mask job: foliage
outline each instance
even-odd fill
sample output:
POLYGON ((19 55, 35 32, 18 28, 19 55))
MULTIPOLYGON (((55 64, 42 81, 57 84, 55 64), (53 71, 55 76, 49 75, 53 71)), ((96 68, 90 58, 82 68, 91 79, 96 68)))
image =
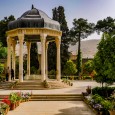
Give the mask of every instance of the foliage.
POLYGON ((94 24, 92 23, 88 23, 86 19, 80 18, 78 19, 74 19, 73 22, 73 27, 70 31, 70 36, 72 39, 72 44, 76 44, 74 43, 78 42, 78 51, 77 55, 78 53, 77 58, 77 64, 78 74, 80 77, 81 70, 81 66, 80 68, 81 64, 80 61, 81 63, 80 59, 81 61, 81 55, 80 51, 81 47, 81 39, 87 38, 92 32, 93 34, 94 29, 92 28, 94 28, 94 24))
POLYGON ((64 68, 64 72, 62 72, 66 75, 73 75, 77 72, 76 65, 70 60, 68 60, 65 65, 64 68))
POLYGON ((73 84, 70 80, 66 79, 62 79, 62 82, 65 83, 70 86, 73 86, 73 84))
POLYGON ((45 80, 43 82, 43 86, 46 88, 50 88, 51 87, 49 83, 45 80))
POLYGON ((95 101, 95 103, 100 103, 105 100, 100 96, 101 95, 96 94, 92 96, 92 100, 93 98, 95 101))
POLYGON ((102 87, 104 83, 111 84, 115 81, 115 68, 114 70, 115 64, 115 44, 114 46, 115 42, 115 36, 113 35, 114 36, 107 34, 103 34, 101 41, 98 46, 97 49, 98 47, 98 52, 96 54, 94 58, 94 68, 96 72, 95 80, 100 83, 102 83, 102 87))
POLYGON ((56 75, 56 71, 54 70, 52 70, 48 72, 48 75, 56 75))
MULTIPOLYGON (((31 44, 31 49, 30 49, 30 65, 31 65, 31 67, 35 67, 35 70, 37 70, 39 68, 39 62, 38 62, 38 51, 37 51, 37 43, 33 43, 31 44)), ((30 70, 33 71, 33 70, 30 70)), ((32 69, 32 68, 31 68, 32 69)))
POLYGON ((80 52, 78 50, 79 54, 78 52, 77 57, 76 63, 77 67, 78 72, 77 70, 78 76, 81 76, 82 68, 82 59, 81 50, 80 52))
POLYGON ((93 95, 97 94, 105 98, 109 97, 115 89, 115 87, 96 87, 92 89, 92 93, 93 95))
POLYGON ((103 100, 105 101, 101 101, 101 104, 105 110, 111 110, 113 107, 111 102, 107 100, 103 100))
POLYGON ((0 41, 0 59, 5 59, 7 56, 7 48, 2 46, 2 43, 0 41))
POLYGON ((3 73, 4 69, 4 65, 0 63, 0 74, 3 73))
POLYGON ((93 70, 94 69, 93 66, 93 61, 92 60, 88 60, 84 65, 84 69, 83 67, 84 71, 85 71, 89 73, 90 74, 93 70))
MULTIPOLYGON (((64 11, 65 12, 64 8, 63 6, 59 6, 59 7, 52 9, 53 14, 53 18, 51 19, 58 21, 60 24, 60 30, 62 31, 61 44, 61 53, 60 51, 61 55, 61 66, 62 72, 64 67, 64 66, 67 61, 69 58, 69 54, 68 50, 69 46, 69 43, 71 39, 68 37, 69 33, 69 29, 68 28, 66 19, 65 15, 64 11)), ((51 66, 48 66, 48 70, 50 70, 55 69, 56 71, 56 46, 55 42, 51 42, 48 47, 48 64, 51 66)))
POLYGON ((95 29, 98 33, 102 32, 106 33, 104 32, 108 33, 112 33, 115 32, 115 19, 112 18, 112 17, 108 17, 105 19, 97 21, 97 23, 95 27, 95 29))
POLYGON ((7 43, 6 40, 7 42, 6 37, 6 31, 8 31, 8 23, 11 21, 15 20, 14 16, 12 15, 8 16, 10 17, 4 17, 4 19, 0 21, 0 42, 2 42, 4 47, 8 46, 7 45, 7 43))
POLYGON ((17 96, 16 93, 12 92, 14 93, 10 93, 9 98, 9 100, 12 102, 10 103, 15 103, 16 101, 17 96))
POLYGON ((33 66, 30 68, 31 74, 37 74, 38 70, 33 66))

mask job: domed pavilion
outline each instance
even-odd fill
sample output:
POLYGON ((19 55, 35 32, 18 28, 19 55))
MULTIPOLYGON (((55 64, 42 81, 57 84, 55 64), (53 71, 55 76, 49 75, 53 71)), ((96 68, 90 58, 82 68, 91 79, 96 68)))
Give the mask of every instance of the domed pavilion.
MULTIPOLYGON (((54 41, 56 42, 57 52, 57 62, 56 79, 59 80, 60 80, 61 75, 60 56, 60 51, 61 37, 62 33, 60 30, 60 24, 56 21, 55 21, 50 18, 42 11, 37 9, 32 5, 32 9, 25 12, 21 17, 14 21, 11 21, 8 25, 8 31, 6 32, 7 36, 7 45, 8 49, 7 60, 7 68, 8 66, 10 70, 12 66, 13 70, 14 68, 14 76, 15 74, 15 64, 16 62, 15 57, 15 52, 17 41, 19 42, 19 82, 23 82, 23 43, 25 42, 27 46, 27 75, 29 78, 30 74, 30 53, 31 43, 34 42, 41 42, 41 46, 42 50, 41 55, 41 79, 43 82, 46 78, 48 73, 48 69, 47 56, 48 43, 54 41), (11 59, 12 59, 12 63, 11 64, 11 59), (12 55, 12 58, 11 57, 12 55)), ((11 81, 11 74, 9 77, 9 81, 11 81)))

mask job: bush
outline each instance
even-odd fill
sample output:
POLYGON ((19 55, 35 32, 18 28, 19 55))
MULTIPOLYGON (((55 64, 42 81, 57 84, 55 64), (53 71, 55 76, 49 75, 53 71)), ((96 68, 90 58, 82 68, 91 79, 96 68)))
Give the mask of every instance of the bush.
POLYGON ((31 68, 31 74, 37 74, 37 70, 38 71, 33 65, 31 68))
POLYGON ((103 97, 106 98, 110 96, 115 89, 115 87, 96 87, 92 89, 92 93, 93 95, 98 94, 103 97))
POLYGON ((47 73, 50 75, 56 75, 56 71, 54 70, 52 70, 47 73))
POLYGON ((90 76, 82 76, 83 79, 90 79, 91 81, 92 77, 90 76))
POLYGON ((95 101, 95 103, 100 103, 105 100, 100 96, 101 95, 96 94, 92 96, 92 100, 93 98, 95 101))

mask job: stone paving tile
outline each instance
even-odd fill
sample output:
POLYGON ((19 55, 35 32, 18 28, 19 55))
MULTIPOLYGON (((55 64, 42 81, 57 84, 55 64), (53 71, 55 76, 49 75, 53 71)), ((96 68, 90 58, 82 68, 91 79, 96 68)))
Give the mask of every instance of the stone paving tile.
POLYGON ((21 103, 20 106, 15 109, 16 110, 10 111, 9 110, 8 115, 95 115, 95 113, 93 113, 93 111, 88 107, 87 106, 84 102, 80 101, 31 101, 29 102, 21 103))

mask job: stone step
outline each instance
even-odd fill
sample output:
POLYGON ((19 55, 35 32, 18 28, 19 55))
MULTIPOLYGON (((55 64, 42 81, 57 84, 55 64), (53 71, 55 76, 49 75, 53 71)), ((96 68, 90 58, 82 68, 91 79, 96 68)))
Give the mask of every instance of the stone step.
POLYGON ((0 89, 6 89, 10 88, 10 87, 13 82, 1 82, 0 85, 0 89))
POLYGON ((33 95, 30 100, 31 101, 82 101, 83 99, 82 100, 82 95, 78 94, 51 94, 47 95, 49 94, 43 94, 45 95, 42 94, 40 95, 33 95))
MULTIPOLYGON (((32 95, 31 99, 29 100, 32 101, 83 101, 83 98, 81 94, 41 94, 37 95, 32 95)), ((0 101, 5 98, 9 96, 7 95, 0 95, 0 101)))

